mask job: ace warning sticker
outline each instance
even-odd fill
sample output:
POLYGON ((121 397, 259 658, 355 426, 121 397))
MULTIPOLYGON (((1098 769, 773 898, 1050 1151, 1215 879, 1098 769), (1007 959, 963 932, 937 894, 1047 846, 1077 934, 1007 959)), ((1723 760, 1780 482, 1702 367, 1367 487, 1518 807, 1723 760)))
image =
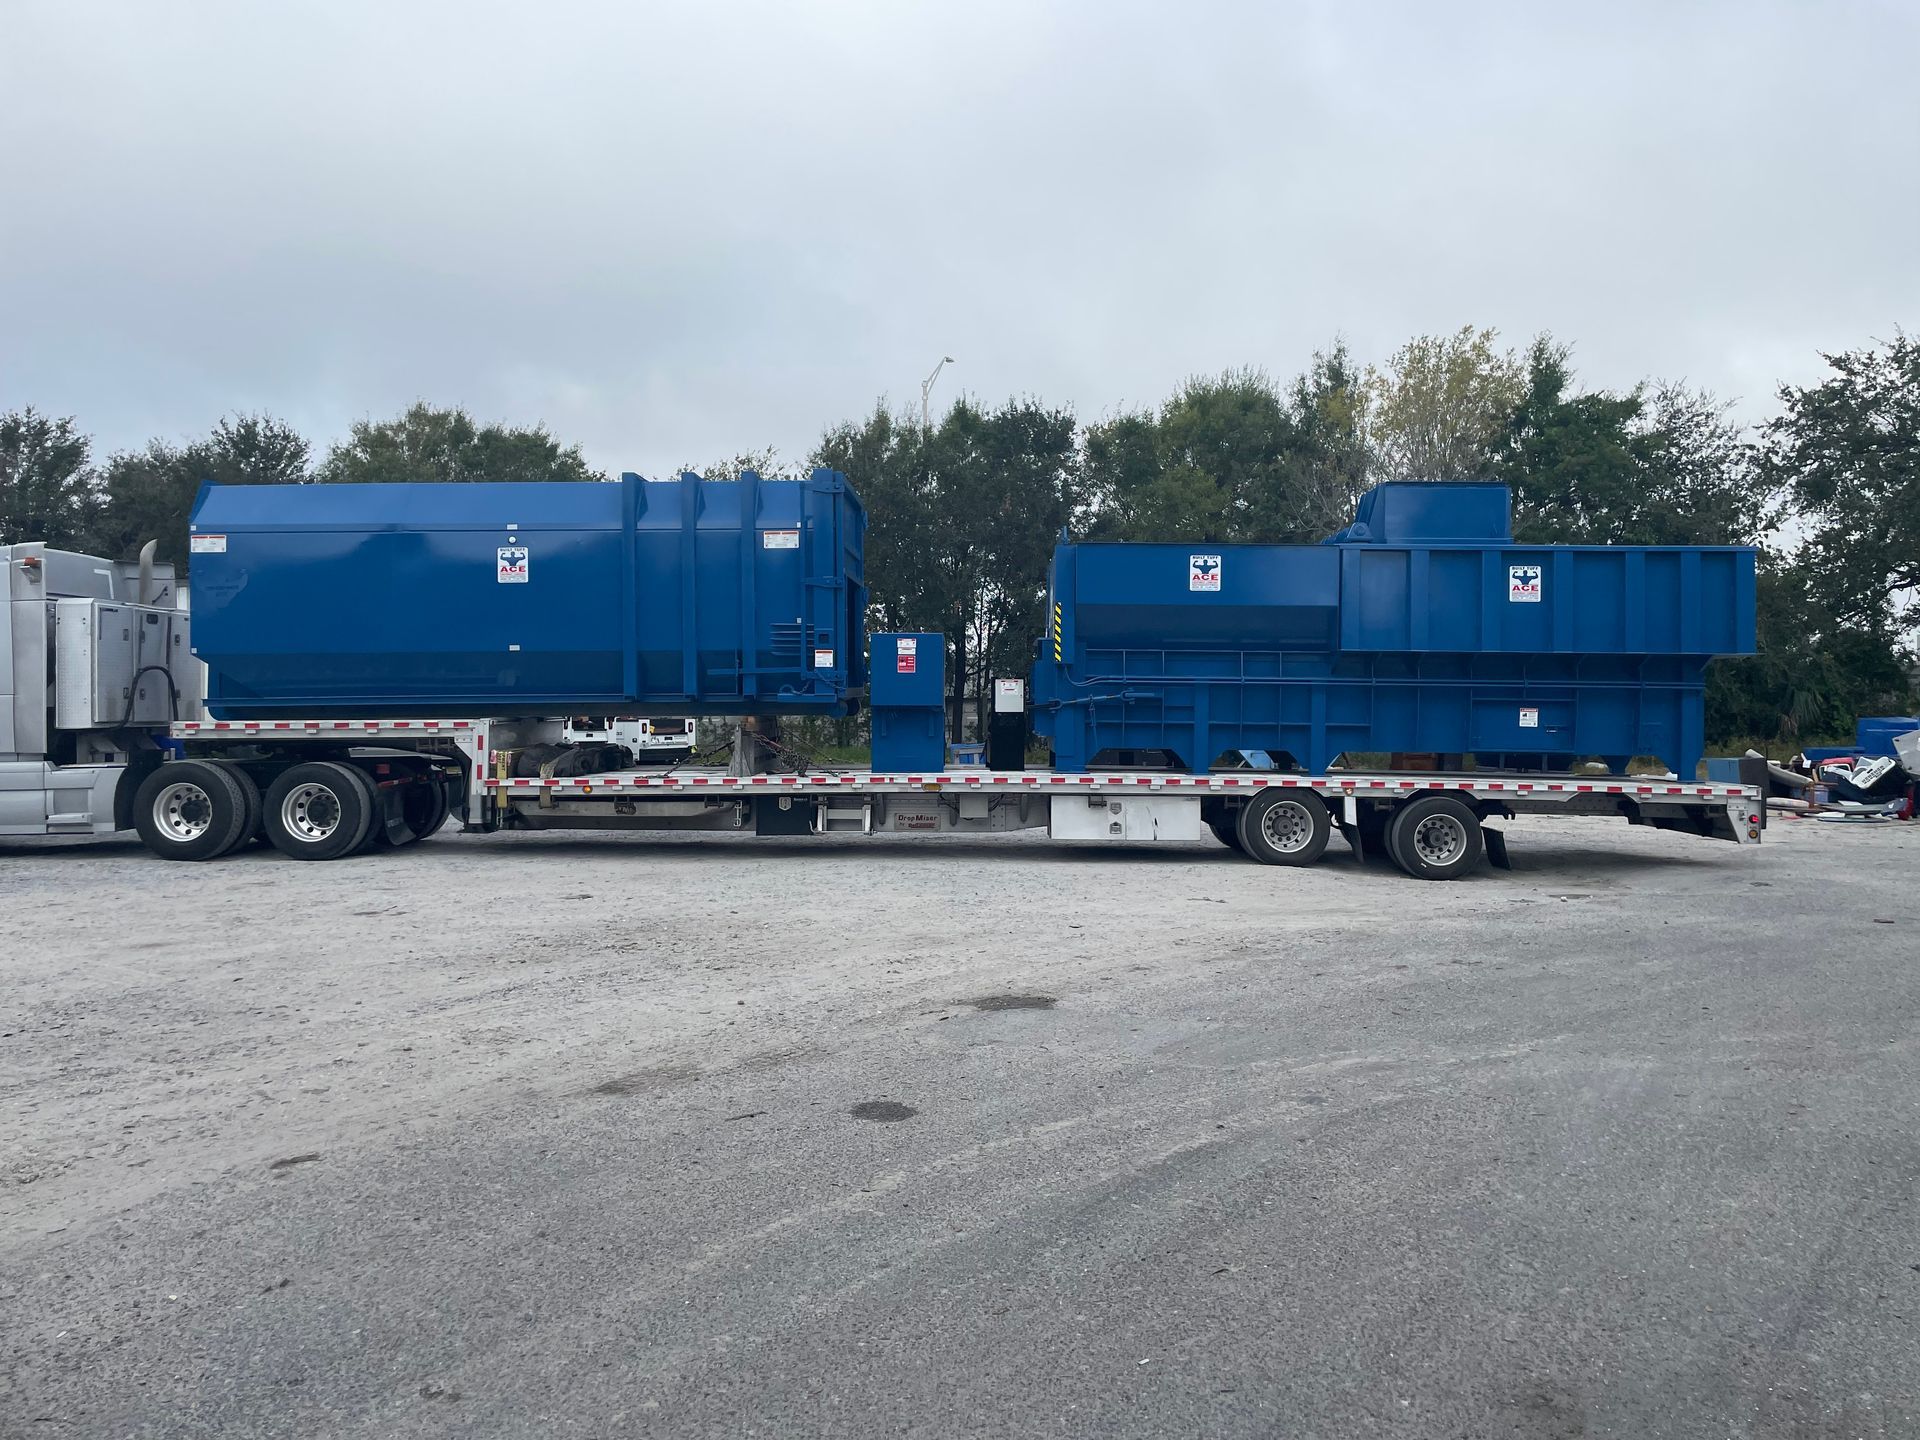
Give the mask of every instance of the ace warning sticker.
POLYGON ((503 546, 497 548, 497 573, 496 578, 498 583, 527 583, 529 571, 529 550, 523 546, 503 546))
POLYGON ((1217 554, 1196 554, 1190 556, 1189 590, 1193 592, 1219 592, 1221 588, 1222 557, 1217 554))
POLYGON ((1519 564, 1509 566, 1509 602, 1539 602, 1542 598, 1542 567, 1535 564, 1519 564))

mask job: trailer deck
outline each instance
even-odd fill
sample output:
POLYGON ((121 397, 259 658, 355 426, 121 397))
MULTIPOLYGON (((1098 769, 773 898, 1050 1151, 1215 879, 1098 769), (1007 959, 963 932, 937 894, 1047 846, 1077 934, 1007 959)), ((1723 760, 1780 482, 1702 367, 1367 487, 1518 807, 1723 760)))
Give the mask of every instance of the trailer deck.
POLYGON ((271 747, 293 753, 357 754, 364 764, 391 750, 458 758, 466 781, 451 807, 466 829, 682 829, 781 835, 844 833, 976 833, 1045 828, 1056 840, 1190 843, 1212 836, 1270 863, 1311 863, 1336 827, 1356 854, 1375 846, 1401 861, 1400 841, 1386 833, 1395 816, 1430 796, 1421 812, 1449 811, 1477 835, 1452 837, 1503 865, 1506 849, 1498 830, 1478 823, 1528 812, 1605 816, 1747 844, 1759 842, 1766 817, 1760 790, 1751 786, 1598 775, 1336 770, 1319 775, 1247 770, 1202 775, 1133 770, 1078 773, 957 769, 893 772, 823 766, 795 772, 738 773, 710 766, 635 767, 579 774, 513 774, 515 749, 527 743, 528 722, 473 720, 275 720, 186 722, 170 726, 170 736, 189 756, 226 757, 238 747, 271 747), (1276 810, 1265 843, 1236 826, 1243 810, 1276 810))

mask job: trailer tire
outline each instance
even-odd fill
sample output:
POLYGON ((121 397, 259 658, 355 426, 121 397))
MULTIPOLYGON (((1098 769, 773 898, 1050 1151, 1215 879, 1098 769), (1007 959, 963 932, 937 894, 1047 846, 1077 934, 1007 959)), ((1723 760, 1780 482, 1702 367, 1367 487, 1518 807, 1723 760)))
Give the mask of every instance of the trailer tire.
POLYGON ((282 853, 300 860, 331 860, 355 853, 366 840, 376 817, 370 783, 364 773, 349 764, 321 760, 295 765, 280 775, 266 792, 264 826, 270 843, 282 853))
POLYGON ((264 837, 261 833, 263 806, 261 792, 252 777, 242 766, 230 761, 207 762, 216 765, 231 777, 240 791, 245 808, 245 819, 241 831, 224 854, 239 850, 264 837))
POLYGON ((440 775, 429 773, 421 784, 428 798, 427 809, 423 823, 415 825, 416 839, 423 840, 435 834, 445 825, 451 814, 452 802, 448 782, 440 775))
POLYGON ((384 825, 384 809, 377 810, 374 829, 376 843, 392 848, 409 846, 436 832, 445 822, 450 811, 450 806, 443 783, 435 773, 426 770, 398 789, 397 800, 406 829, 404 838, 394 839, 384 825))
POLYGON ((1449 880, 1458 878, 1477 868, 1484 854, 1484 839, 1478 815, 1464 802, 1450 795, 1429 795, 1412 800, 1395 813, 1386 831, 1387 847, 1392 860, 1409 876, 1427 880, 1449 880))
POLYGON ((1234 851, 1244 853, 1237 831, 1237 819, 1233 815, 1208 817, 1205 823, 1219 842, 1234 851))
POLYGON ((1234 851, 1240 852, 1241 848, 1237 832, 1237 811, 1223 800, 1216 798, 1206 798, 1201 801, 1201 818, 1210 831, 1221 844, 1234 851))
POLYGON ((136 794, 133 810, 135 829, 149 850, 165 859, 185 861, 211 860, 233 848, 246 835, 247 803, 239 784, 224 766, 204 761, 185 760, 165 763, 145 779, 136 794))
POLYGON ((1310 790, 1267 789, 1242 806, 1236 821, 1237 848, 1254 860, 1267 864, 1302 866, 1316 863, 1325 851, 1331 832, 1331 818, 1323 801, 1310 790))
POLYGON ((1398 865, 1388 846, 1387 833, 1393 817, 1392 813, 1378 807, 1361 805, 1356 825, 1356 831, 1360 840, 1360 853, 1363 858, 1384 858, 1398 865))
POLYGON ((362 785, 369 809, 369 822, 366 834, 352 853, 357 854, 369 853, 379 848, 394 848, 395 842, 390 838, 388 806, 398 804, 398 790, 390 783, 384 784, 366 770, 356 765, 348 764, 346 768, 352 771, 362 785))

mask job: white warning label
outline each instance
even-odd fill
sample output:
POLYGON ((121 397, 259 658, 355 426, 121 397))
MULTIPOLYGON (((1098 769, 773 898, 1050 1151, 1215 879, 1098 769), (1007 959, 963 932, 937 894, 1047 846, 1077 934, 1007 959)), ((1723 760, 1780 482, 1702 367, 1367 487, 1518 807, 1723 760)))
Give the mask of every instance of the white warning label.
POLYGON ((762 535, 763 548, 770 550, 797 550, 799 546, 799 531, 795 529, 763 530, 762 535))
POLYGON ((1542 598, 1542 567, 1532 564, 1519 564, 1509 566, 1509 602, 1539 602, 1542 598))
POLYGON ((825 670, 832 669, 834 664, 834 651, 830 649, 816 649, 813 653, 814 668, 818 670, 825 670))
POLYGON ((223 534, 195 534, 190 537, 190 553, 225 553, 227 549, 227 536, 223 534))
POLYGON ((1518 722, 1520 728, 1539 728, 1539 710, 1535 708, 1520 708, 1518 722))
POLYGON ((527 583, 529 573, 529 550, 523 546, 505 546, 497 548, 497 573, 496 578, 498 583, 527 583))

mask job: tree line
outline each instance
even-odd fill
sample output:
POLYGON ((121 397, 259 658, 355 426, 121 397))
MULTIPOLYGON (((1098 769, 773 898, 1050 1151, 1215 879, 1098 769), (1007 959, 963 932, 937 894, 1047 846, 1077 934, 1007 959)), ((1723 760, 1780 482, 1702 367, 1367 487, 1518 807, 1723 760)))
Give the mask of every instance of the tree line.
MULTIPOLYGON (((1920 345, 1904 335, 1831 356, 1816 384, 1778 387, 1774 414, 1756 426, 1737 424, 1725 403, 1685 384, 1649 381, 1618 392, 1580 386, 1566 345, 1547 335, 1507 348, 1493 331, 1468 327, 1449 335, 1414 337, 1379 365, 1363 365, 1336 343, 1285 382, 1254 368, 1191 379, 1160 404, 1081 422, 1070 409, 1023 397, 992 406, 964 397, 929 427, 882 400, 867 416, 829 427, 805 463, 843 470, 866 502, 873 627, 946 633, 956 732, 967 700, 985 696, 993 676, 1026 674, 1042 626, 1047 563, 1057 535, 1181 542, 1315 542, 1344 524, 1365 488, 1384 480, 1498 480, 1512 487, 1516 538, 1535 543, 1760 544, 1759 654, 1712 667, 1708 738, 1794 744, 1847 733, 1858 713, 1901 713, 1915 702, 1912 642, 1920 611, 1920 345)), ((200 483, 606 479, 544 428, 479 423, 463 411, 420 404, 388 422, 361 421, 321 459, 293 428, 269 416, 232 416, 192 443, 160 442, 98 460, 74 421, 24 409, 0 414, 0 543, 26 538, 119 557, 158 537, 161 557, 186 566, 186 519, 200 483)), ((795 473, 766 450, 696 467, 708 475, 795 473)))

